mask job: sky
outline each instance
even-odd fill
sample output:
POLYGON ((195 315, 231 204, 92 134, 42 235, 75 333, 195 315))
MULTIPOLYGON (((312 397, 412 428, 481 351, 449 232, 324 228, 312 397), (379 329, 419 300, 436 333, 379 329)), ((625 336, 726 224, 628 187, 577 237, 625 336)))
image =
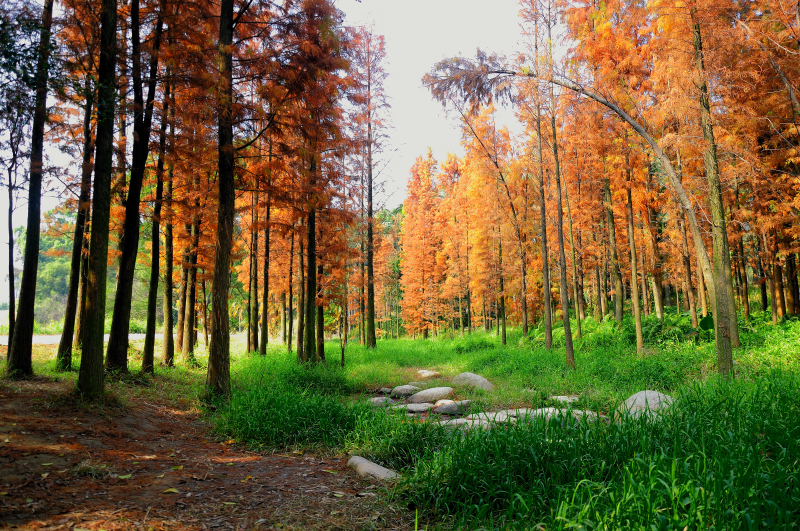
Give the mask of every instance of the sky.
MULTIPOLYGON (((339 0, 336 5, 346 14, 345 24, 356 26, 374 23, 375 33, 384 35, 386 40, 386 69, 389 74, 386 84, 386 91, 390 99, 390 148, 384 156, 389 161, 381 176, 385 181, 385 192, 377 199, 389 208, 397 207, 405 198, 409 170, 418 156, 424 156, 430 146, 436 160, 443 162, 448 152, 463 154, 460 145, 461 133, 458 121, 451 111, 450 117, 422 85, 421 79, 439 60, 459 55, 473 56, 477 48, 488 51, 508 53, 518 50, 521 37, 518 14, 518 0, 495 0, 491 2, 475 0, 407 0, 403 1, 371 0, 339 0)), ((498 122, 514 120, 512 112, 500 112, 498 122)))
MULTIPOLYGON (((388 142, 383 158, 386 162, 377 179, 383 182, 383 189, 376 199, 379 207, 395 208, 405 200, 409 170, 418 156, 425 156, 429 147, 438 161, 444 161, 447 153, 463 154, 460 144, 461 132, 457 118, 452 113, 448 114, 422 85, 421 79, 438 60, 459 55, 473 56, 477 48, 492 52, 509 53, 518 50, 521 37, 518 15, 518 0, 406 0, 402 1, 374 0, 338 0, 335 5, 345 13, 345 24, 350 26, 373 25, 375 33, 384 35, 386 42, 386 69, 389 75, 385 85, 390 104, 388 142)), ((0 264, 8 264, 7 208, 8 202, 7 193, 0 193, 0 231, 0 264)), ((25 225, 27 213, 26 197, 19 197, 12 224, 16 227, 25 225)), ((49 210, 59 205, 60 198, 52 191, 42 199, 42 212, 49 210)), ((0 276, 0 302, 8 300, 7 265, 0 276)), ((498 126, 506 125, 513 126, 513 113, 498 112, 498 126)), ((48 153, 67 163, 54 149, 48 153)), ((72 171, 79 171, 79 166, 72 164, 72 171)))

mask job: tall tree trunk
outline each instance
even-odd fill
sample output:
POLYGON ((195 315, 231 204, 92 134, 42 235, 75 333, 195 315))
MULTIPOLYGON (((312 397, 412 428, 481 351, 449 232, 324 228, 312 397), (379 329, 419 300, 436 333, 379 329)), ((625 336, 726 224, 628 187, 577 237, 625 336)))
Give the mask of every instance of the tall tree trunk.
MULTIPOLYGON (((320 302, 316 307, 316 345, 317 355, 320 361, 324 363, 325 361, 324 344, 324 309, 322 305, 322 293, 321 286, 318 282, 317 298, 320 302)), ((318 277, 321 277, 323 273, 323 268, 322 264, 318 264, 316 273, 318 277)))
POLYGON ((643 302, 644 314, 646 317, 651 313, 650 300, 646 284, 646 278, 647 274, 646 269, 646 261, 645 257, 646 251, 646 246, 641 246, 639 253, 639 265, 641 273, 640 276, 640 291, 643 302))
POLYGON ((642 353, 644 348, 642 326, 640 303, 639 298, 639 285, 637 267, 638 265, 636 253, 636 247, 634 227, 634 218, 632 200, 632 180, 629 162, 626 160, 628 168, 627 171, 628 182, 626 211, 627 215, 627 231, 630 256, 631 278, 630 284, 631 288, 631 303, 634 315, 637 351, 638 353, 642 353))
POLYGON ((568 222, 570 243, 572 254, 573 297, 575 309, 576 321, 576 335, 579 340, 582 336, 582 332, 580 304, 579 299, 580 295, 578 285, 579 285, 577 264, 578 260, 578 252, 575 243, 571 210, 569 199, 569 194, 567 186, 566 177, 564 177, 564 198, 567 210, 567 216, 568 222))
MULTIPOLYGON (((304 306, 305 324, 303 348, 305 360, 315 365, 319 360, 317 350, 315 328, 317 283, 316 250, 316 208, 311 206, 307 220, 306 267, 305 308, 304 306)), ((314 162, 312 162, 311 173, 315 171, 314 162)), ((312 178, 312 187, 314 183, 312 178)))
POLYGON ((206 271, 203 271, 204 276, 201 280, 203 306, 202 310, 204 339, 204 346, 207 348, 209 344, 209 337, 208 314, 208 303, 206 287, 206 281, 205 277, 206 271))
MULTIPOLYGON (((64 326, 57 353, 56 365, 58 370, 70 370, 72 365, 72 348, 78 301, 78 293, 80 281, 82 252, 84 244, 84 231, 90 207, 90 200, 91 178, 93 166, 94 148, 92 133, 92 115, 94 100, 94 88, 88 80, 85 88, 86 98, 84 113, 83 129, 84 135, 82 169, 78 208, 74 232, 70 266, 69 286, 64 321, 64 326)), ((13 289, 14 284, 12 259, 10 282, 11 286, 9 335, 13 337, 13 314, 14 310, 13 289)), ((11 206, 11 193, 9 193, 9 205, 11 206)), ((11 191, 11 183, 9 179, 9 191, 11 191)), ((13 239, 9 240, 13 249, 13 239)), ((8 256, 13 257, 13 253, 8 256)))
POLYGON ((552 308, 547 236, 546 209, 545 180, 544 174, 543 145, 541 122, 541 105, 537 95, 536 104, 537 152, 538 156, 539 198, 540 208, 539 212, 542 271, 543 308, 544 312, 545 342, 545 348, 548 350, 552 349, 552 308))
POLYGON ((498 255, 499 291, 498 324, 498 331, 501 336, 501 344, 506 345, 507 339, 506 329, 505 300, 506 302, 503 271, 502 252, 502 235, 498 229, 498 255))
POLYGON ((14 186, 12 173, 12 169, 9 165, 8 172, 8 197, 9 201, 8 206, 8 263, 9 271, 8 275, 9 281, 9 328, 8 337, 13 339, 15 320, 15 282, 14 259, 14 245, 13 214, 14 208, 13 203, 14 197, 14 186))
POLYGON ((45 0, 43 10, 37 59, 35 106, 31 137, 31 152, 30 161, 27 226, 18 312, 8 352, 7 374, 11 377, 27 377, 33 375, 32 360, 32 342, 34 323, 34 313, 40 241, 41 193, 43 170, 43 157, 44 129, 48 116, 46 103, 49 83, 50 41, 54 0, 45 0))
POLYGON ((708 315, 708 305, 707 301, 704 276, 701 272, 701 266, 699 262, 699 258, 697 258, 698 284, 698 297, 701 303, 701 313, 704 318, 708 315))
POLYGON ((280 304, 281 335, 281 342, 286 344, 287 338, 287 299, 285 291, 284 293, 281 293, 280 304))
POLYGON ((732 354, 732 348, 740 345, 731 273, 730 255, 716 151, 716 145, 710 109, 710 103, 704 66, 704 56, 700 26, 695 17, 695 9, 692 7, 692 25, 696 65, 699 81, 698 85, 703 135, 706 145, 703 155, 709 191, 709 198, 712 222, 715 307, 715 324, 718 370, 725 377, 734 377, 732 354))
POLYGON ((679 226, 681 234, 684 275, 685 294, 688 302, 691 319, 692 327, 697 328, 698 322, 694 292, 692 282, 691 262, 688 243, 685 221, 683 212, 681 212, 679 219, 679 226))
MULTIPOLYGON (((289 264, 287 281, 288 285, 288 303, 287 326, 287 332, 286 339, 287 351, 291 354, 292 347, 294 315, 293 306, 293 274, 294 248, 295 238, 294 231, 292 231, 291 235, 289 259, 289 264)), ((302 361, 298 355, 298 362, 302 361)))
POLYGON ((162 106, 162 119, 159 137, 159 153, 156 172, 157 182, 152 224, 151 245, 152 256, 151 261, 150 281, 147 305, 147 320, 141 372, 150 373, 154 372, 156 321, 158 282, 160 270, 160 224, 161 218, 165 159, 166 153, 167 119, 169 109, 170 85, 166 84, 164 99, 162 106))
MULTIPOLYGON (((266 207, 266 222, 264 232, 265 239, 264 252, 263 276, 264 282, 262 298, 262 311, 263 313, 261 327, 261 342, 259 346, 259 354, 265 356, 267 352, 267 348, 269 335, 268 301, 269 293, 269 280, 270 243, 271 201, 268 196, 266 207)), ((285 294, 283 294, 282 303, 282 320, 285 313, 285 294)), ((285 322, 281 322, 284 325, 283 332, 285 336, 285 322)), ((270 160, 271 158, 271 143, 270 145, 270 160)))
POLYGON ((366 318, 365 326, 366 326, 365 342, 367 349, 372 349, 377 347, 375 328, 375 301, 374 278, 374 259, 373 194, 372 127, 371 118, 367 123, 368 130, 367 149, 368 154, 367 175, 367 231, 366 252, 367 285, 366 318))
POLYGON ((258 220, 258 192, 253 192, 252 197, 251 224, 251 254, 250 283, 251 287, 249 297, 251 301, 250 305, 249 326, 250 334, 249 341, 250 347, 249 352, 256 352, 259 348, 259 340, 258 336, 259 320, 258 279, 258 232, 257 228, 258 220))
MULTIPOLYGON (((80 269, 80 276, 75 330, 73 344, 73 351, 78 351, 82 346, 85 336, 85 325, 88 275, 89 273, 89 241, 88 243, 87 232, 90 227, 89 222, 90 212, 87 211, 86 218, 84 222, 84 236, 81 254, 80 269)), ((91 202, 88 207, 91 208, 91 202)))
MULTIPOLYGON (((178 296, 178 309, 176 349, 181 352, 183 351, 184 334, 186 314, 186 306, 188 282, 188 275, 190 264, 190 245, 187 241, 182 253, 179 291, 178 296)), ((190 239, 191 233, 191 225, 184 223, 184 228, 188 238, 190 239)))
POLYGON ((768 308, 767 282, 765 268, 762 261, 758 235, 754 236, 755 256, 759 278, 759 286, 761 301, 762 311, 766 312, 768 308))
POLYGON ((143 180, 149 153, 152 119, 158 74, 159 50, 163 28, 163 17, 167 0, 160 0, 149 64, 149 77, 146 100, 143 95, 140 31, 139 0, 132 0, 131 8, 132 68, 134 96, 134 137, 131 167, 127 198, 125 202, 125 218, 121 248, 120 265, 107 353, 105 365, 107 370, 122 372, 127 372, 127 355, 129 340, 132 295, 136 262, 139 244, 140 215, 139 210, 143 180))
POLYGON ((298 284, 298 288, 297 311, 298 315, 297 336, 297 358, 299 363, 305 363, 308 359, 304 349, 304 335, 306 307, 305 265, 304 248, 304 243, 301 235, 299 243, 298 284))
POLYGON ((85 321, 81 360, 77 385, 77 390, 84 398, 95 399, 104 393, 103 346, 106 294, 106 285, 110 204, 110 189, 112 169, 114 125, 114 109, 116 100, 115 81, 117 0, 101 0, 101 15, 100 55, 97 80, 98 92, 98 101, 94 190, 88 276, 86 290, 85 321))
POLYGON ((742 304, 746 323, 749 323, 750 319, 749 286, 747 267, 747 261, 745 253, 745 248, 743 242, 743 237, 740 236, 738 240, 739 252, 742 280, 742 304))
POLYGON ((184 329, 182 351, 182 358, 184 363, 192 366, 196 363, 194 352, 196 341, 196 335, 197 313, 196 308, 197 264, 199 240, 199 220, 195 217, 192 224, 191 236, 190 265, 187 276, 187 299, 185 308, 184 329))
POLYGON ((614 279, 614 293, 613 297, 614 303, 614 316, 617 323, 621 324, 623 320, 623 286, 617 248, 615 223, 612 202, 612 198, 609 179, 606 177, 604 180, 604 189, 606 213, 606 223, 608 231, 610 254, 610 258, 612 269, 612 275, 614 279))
POLYGON ((234 24, 233 20, 234 0, 221 0, 220 9, 219 53, 220 81, 218 107, 218 128, 219 164, 217 177, 219 196, 218 218, 212 291, 212 327, 209 350, 208 369, 206 385, 210 394, 225 398, 230 397, 230 335, 228 297, 229 292, 231 251, 233 239, 233 226, 235 214, 235 166, 233 142, 233 93, 232 70, 233 66, 232 51, 234 24))
POLYGON ((783 279, 783 267, 778 260, 776 255, 774 263, 774 272, 776 285, 776 289, 778 297, 777 302, 778 316, 783 319, 786 315, 786 308, 785 287, 783 279))
MULTIPOLYGON (((174 163, 170 162, 168 171, 164 201, 166 205, 165 226, 165 258, 164 281, 164 297, 163 301, 164 317, 162 347, 162 363, 166 366, 170 367, 174 365, 175 345, 173 335, 174 324, 173 319, 173 211, 172 207, 173 191, 174 163)), ((175 128, 175 111, 173 106, 170 113, 170 130, 169 137, 171 152, 174 148, 175 128)))

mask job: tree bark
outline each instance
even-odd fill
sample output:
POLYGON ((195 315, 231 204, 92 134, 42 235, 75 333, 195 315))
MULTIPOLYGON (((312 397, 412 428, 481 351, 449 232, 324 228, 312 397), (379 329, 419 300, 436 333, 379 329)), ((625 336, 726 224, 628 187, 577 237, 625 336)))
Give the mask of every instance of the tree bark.
POLYGON ((143 87, 141 59, 139 0, 133 0, 131 5, 132 68, 134 96, 134 139, 132 151, 132 160, 127 198, 125 202, 125 219, 121 244, 122 250, 109 339, 105 365, 108 371, 127 372, 127 355, 128 351, 133 284, 139 243, 140 215, 139 210, 142 186, 150 147, 150 139, 153 111, 158 75, 159 51, 163 29, 163 17, 167 0, 160 0, 149 62, 149 78, 146 101, 143 97, 143 87))
POLYGON ((164 166, 166 154, 167 118, 169 111, 170 85, 167 84, 162 105, 162 120, 159 137, 159 153, 156 172, 157 184, 152 223, 151 246, 152 255, 151 262, 150 281, 147 305, 147 319, 145 337, 142 359, 142 372, 152 374, 154 370, 157 296, 158 292, 158 282, 160 270, 160 224, 162 207, 164 166))
MULTIPOLYGON (((182 358, 184 363, 188 365, 194 365, 196 361, 194 354, 196 342, 197 314, 196 306, 197 280, 197 265, 199 241, 199 219, 194 215, 191 231, 191 238, 190 261, 189 269, 187 273, 187 287, 186 291, 187 297, 185 308, 184 329, 182 351, 182 358)), ((194 206, 197 210, 198 205, 194 206)))
MULTIPOLYGON (((94 102, 94 89, 90 81, 87 80, 83 127, 84 136, 81 181, 78 203, 78 210, 75 225, 70 266, 69 286, 64 321, 64 327, 58 348, 56 366, 58 370, 66 371, 71 369, 72 363, 72 351, 78 302, 78 295, 81 273, 82 252, 84 245, 84 231, 90 207, 90 195, 94 153, 94 144, 92 134, 92 114, 94 102)), ((10 314, 13 318, 14 305, 13 294, 13 259, 10 279, 11 287, 10 314)), ((9 335, 13 336, 13 319, 9 328, 9 335)), ((11 201, 11 193, 9 199, 11 201)))
POLYGON ((257 228, 258 220, 258 193, 253 191, 251 206, 251 239, 250 274, 249 313, 248 318, 249 338, 248 342, 249 346, 248 352, 256 352, 259 348, 259 311, 258 288, 258 232, 257 228))
MULTIPOLYGON (((180 281, 178 297, 178 314, 176 336, 176 349, 182 353, 183 349, 185 322, 186 316, 186 306, 188 282, 188 275, 190 264, 190 245, 187 241, 182 253, 180 281)), ((191 225, 184 223, 184 228, 188 239, 191 235, 191 225)))
POLYGON ((32 342, 34 323, 34 314, 40 242, 41 193, 43 172, 44 127, 48 119, 47 104, 47 97, 49 82, 49 64, 51 51, 50 40, 54 0, 45 0, 43 10, 37 59, 35 105, 31 136, 31 147, 29 181, 27 226, 18 312, 8 352, 7 373, 11 378, 33 376, 32 359, 32 342))
POLYGON ((581 307, 579 299, 580 296, 577 264, 578 260, 578 252, 576 248, 573 230, 573 225, 566 178, 564 176, 564 198, 567 210, 567 215, 569 231, 569 235, 572 254, 573 297, 576 314, 576 335, 579 340, 582 336, 582 328, 581 324, 582 316, 580 311, 581 307))
MULTIPOLYGON (((173 314, 173 224, 173 211, 172 207, 173 191, 174 162, 170 162, 168 171, 164 201, 166 205, 165 226, 165 255, 163 311, 164 315, 162 347, 162 363, 169 368, 174 365, 175 345, 173 334, 174 323, 173 314)), ((170 130, 169 137, 171 151, 174 150, 175 127, 174 116, 174 105, 170 114, 170 130)))
POLYGON ((604 180, 604 189, 606 213, 606 223, 608 231, 610 254, 610 258, 612 269, 612 275, 614 279, 614 293, 613 297, 614 303, 614 316, 617 323, 622 325, 623 317, 623 294, 622 277, 620 268, 617 248, 615 223, 612 202, 612 198, 609 179, 606 177, 604 180))
MULTIPOLYGON (((316 310, 317 279, 316 254, 316 208, 312 205, 309 212, 307 220, 306 266, 305 307, 304 305, 305 325, 303 346, 304 358, 309 363, 316 364, 319 360, 316 342, 315 326, 316 310)), ((314 163, 312 162, 311 173, 315 171, 314 163)), ((312 179, 311 186, 315 184, 312 179)))
POLYGON ((628 176, 627 203, 627 231, 630 254, 631 278, 631 303, 634 315, 637 351, 638 353, 642 353, 644 348, 642 326, 640 303, 639 298, 639 285, 637 267, 636 245, 634 227, 634 218, 632 200, 632 193, 631 189, 632 183, 631 171, 629 165, 627 170, 628 176))
POLYGON ((212 329, 209 349, 208 370, 206 383, 209 394, 226 399, 231 395, 230 378, 230 335, 228 297, 230 281, 230 264, 235 212, 235 166, 233 140, 233 91, 232 72, 233 66, 232 49, 234 26, 233 18, 234 10, 234 0, 220 0, 219 53, 220 81, 218 108, 218 143, 219 159, 217 180, 219 195, 218 218, 212 291, 212 329))
POLYGON ((698 328, 698 322, 694 292, 692 282, 691 261, 689 251, 688 241, 684 217, 682 211, 679 218, 679 226, 681 234, 682 250, 682 255, 684 270, 684 289, 686 298, 688 302, 692 328, 698 328))
POLYGON ((305 323, 306 305, 305 298, 306 300, 304 245, 302 237, 300 235, 299 248, 298 279, 298 290, 297 311, 298 315, 297 336, 297 357, 298 363, 305 363, 308 359, 304 350, 304 333, 305 323))
MULTIPOLYGON (((268 301, 269 291, 269 283, 270 242, 271 201, 268 196, 266 207, 266 222, 264 232, 265 237, 263 275, 264 282, 262 298, 262 313, 263 311, 261 326, 261 342, 259 346, 259 354, 265 356, 267 352, 267 348, 269 335, 268 301)), ((285 315, 285 294, 283 294, 282 319, 285 315)), ((285 336, 285 321, 281 321, 284 326, 283 331, 285 336)), ((270 145, 270 155, 271 153, 271 143, 270 145)))
POLYGON ((88 277, 86 289, 85 324, 77 389, 84 398, 95 399, 104 393, 103 342, 105 311, 109 221, 110 213, 110 189, 112 169, 114 125, 116 95, 115 84, 117 0, 101 0, 101 14, 100 57, 98 71, 98 101, 95 168, 94 173, 94 198, 92 202, 92 219, 88 277))
MULTIPOLYGON (((288 289, 288 302, 287 325, 287 332, 286 339, 287 351, 291 354, 292 347, 294 315, 293 306, 293 276, 294 246, 295 240, 294 231, 292 231, 291 235, 289 259, 288 278, 287 277, 288 289)), ((298 355, 298 362, 302 361, 298 355)))
POLYGON ((545 185, 543 151, 543 143, 541 125, 541 106, 537 95, 536 108, 537 151, 539 163, 538 165, 540 214, 540 231, 543 295, 543 302, 545 337, 545 348, 548 350, 552 349, 552 306, 547 237, 546 206, 545 185))

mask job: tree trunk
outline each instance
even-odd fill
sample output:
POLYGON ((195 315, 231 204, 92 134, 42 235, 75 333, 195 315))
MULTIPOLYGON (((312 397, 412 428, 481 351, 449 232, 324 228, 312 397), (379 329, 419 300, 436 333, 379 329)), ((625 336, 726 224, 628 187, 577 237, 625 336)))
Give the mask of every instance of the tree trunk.
MULTIPOLYGON (((186 315, 186 305, 188 281, 188 273, 190 265, 190 245, 187 243, 182 252, 181 268, 180 283, 178 297, 178 309, 176 349, 181 352, 183 351, 184 332, 186 315)), ((191 225, 184 223, 184 229, 190 239, 191 233, 191 225)))
POLYGON ((582 336, 581 315, 579 298, 580 294, 579 291, 578 270, 577 266, 578 258, 578 251, 576 250, 575 241, 573 233, 573 225, 571 213, 571 209, 569 199, 569 194, 567 186, 566 177, 564 177, 564 198, 567 210, 570 243, 572 254, 573 297, 576 317, 576 335, 579 340, 582 336))
POLYGON ((501 336, 501 343, 505 346, 507 341, 506 326, 505 303, 505 290, 503 273, 502 250, 502 236, 498 228, 498 255, 499 291, 498 324, 498 332, 501 336))
POLYGON ((217 177, 219 196, 218 218, 212 291, 212 327, 209 350, 208 368, 206 385, 209 394, 227 399, 231 395, 230 376, 230 335, 228 297, 229 292, 231 251, 233 239, 233 226, 235 215, 235 166, 233 142, 233 116, 232 49, 234 24, 233 20, 234 0, 221 0, 220 9, 219 52, 220 83, 218 101, 218 142, 219 160, 217 177))
MULTIPOLYGON (((64 321, 64 327, 58 349, 56 365, 57 370, 70 370, 72 365, 72 352, 78 300, 78 295, 81 273, 82 252, 84 244, 84 231, 90 207, 90 201, 91 179, 93 166, 94 148, 92 133, 92 113, 94 101, 94 88, 87 80, 83 127, 84 136, 82 168, 79 201, 74 233, 70 267, 69 286, 64 321)), ((13 336, 13 316, 14 309, 13 288, 14 284, 12 259, 9 279, 11 287, 9 336, 13 336)), ((11 207, 11 181, 9 181, 9 204, 11 207)), ((10 250, 13 249, 13 239, 10 238, 10 250)), ((9 230, 11 230, 11 218, 9 218, 9 230)), ((13 257, 13 253, 8 256, 13 257)))
MULTIPOLYGON (((203 307, 202 309, 204 340, 204 346, 207 348, 209 344, 209 338, 208 315, 208 303, 206 287, 206 281, 205 275, 201 280, 203 307)), ((202 273, 206 274, 205 269, 202 273)))
MULTIPOLYGON (((164 282, 164 299, 163 303, 164 313, 162 348, 162 363, 169 368, 174 364, 175 345, 173 335, 174 324, 173 319, 173 229, 172 219, 173 213, 172 205, 173 191, 174 163, 171 162, 169 166, 164 199, 167 209, 165 217, 165 259, 164 282)), ((174 116, 175 111, 173 105, 170 115, 170 148, 174 150, 175 126, 174 116)))
POLYGON ((104 392, 103 343, 105 311, 109 221, 110 213, 110 189, 112 169, 114 125, 114 110, 116 99, 115 83, 117 0, 101 0, 101 14, 100 57, 97 77, 98 99, 94 192, 88 274, 86 289, 85 321, 81 360, 77 385, 77 390, 84 398, 93 399, 100 397, 104 392))
POLYGON ((150 281, 147 306, 147 320, 142 365, 142 372, 149 373, 154 373, 154 354, 156 327, 156 311, 159 273, 160 247, 160 222, 162 206, 164 168, 166 152, 166 119, 169 109, 170 85, 167 83, 162 109, 162 120, 159 138, 159 154, 156 171, 157 185, 152 224, 151 245, 152 256, 151 261, 150 281))
POLYGON ((610 254, 610 258, 612 269, 612 275, 614 279, 614 293, 613 297, 614 303, 614 316, 617 323, 621 324, 623 320, 623 291, 622 278, 617 250, 616 233, 609 178, 604 178, 604 189, 606 213, 606 223, 608 230, 610 254))
POLYGON ((627 228, 630 253, 631 281, 631 305, 633 310, 635 325, 637 352, 642 353, 644 348, 640 305, 639 296, 639 284, 637 268, 638 265, 636 253, 636 247, 634 227, 634 219, 631 188, 632 182, 630 167, 628 162, 627 177, 628 177, 627 202, 627 228))
MULTIPOLYGON (((288 276, 287 280, 288 284, 288 302, 287 325, 287 331, 286 340, 287 350, 290 354, 292 350, 293 326, 294 321, 293 300, 293 273, 294 249, 295 237, 294 232, 292 230, 290 244, 289 263, 288 276)), ((298 354, 298 362, 302 361, 298 354)))
MULTIPOLYGON (((23 269, 18 312, 8 352, 7 373, 10 377, 28 377, 33 374, 32 361, 32 340, 34 324, 34 313, 40 241, 41 193, 43 170, 44 127, 48 118, 47 105, 47 96, 49 83, 50 39, 52 22, 53 0, 45 0, 43 9, 40 42, 37 53, 35 105, 31 136, 31 148, 29 181, 27 228, 23 264, 23 269)), ((13 260, 13 253, 9 258, 13 260)))
POLYGON ((160 0, 149 64, 149 78, 146 101, 143 96, 143 87, 141 59, 139 0, 132 0, 131 8, 132 68, 134 96, 134 138, 127 199, 125 203, 125 217, 121 247, 120 265, 105 366, 108 371, 127 372, 127 356, 129 341, 132 295, 139 240, 141 191, 149 153, 152 119, 158 74, 158 55, 163 27, 163 17, 167 0, 160 0))
POLYGON ((640 276, 640 292, 643 303, 644 315, 647 316, 651 314, 650 299, 646 284, 646 261, 645 257, 646 251, 646 246, 643 246, 639 252, 639 265, 641 273, 640 276))
MULTIPOLYGON (((271 201, 268 196, 266 208, 266 222, 264 232, 265 237, 263 275, 264 282, 262 298, 262 306, 261 341, 259 348, 259 354, 265 356, 267 352, 267 348, 269 335, 268 303, 269 291, 269 284, 270 240, 270 235, 271 201)), ((285 314, 285 294, 283 294, 282 303, 282 319, 285 314)), ((284 325, 283 332, 285 336, 285 323, 281 322, 284 325)), ((270 161, 271 159, 271 143, 270 145, 270 161)))
POLYGON ((258 288, 258 233, 257 229, 258 219, 258 192, 252 194, 251 213, 251 233, 250 288, 249 299, 250 312, 248 318, 249 338, 248 342, 250 346, 247 352, 256 352, 259 348, 259 311, 258 288))
MULTIPOLYGON (((324 310, 322 304, 322 297, 321 286, 318 285, 317 297, 320 303, 316 307, 316 345, 317 355, 320 361, 324 363, 325 361, 324 344, 324 310)), ((323 268, 322 264, 318 264, 317 269, 317 276, 321 277, 323 273, 323 268)))
POLYGON ((12 338, 14 333, 15 317, 15 283, 14 260, 14 255, 13 206, 14 185, 12 175, 12 170, 9 166, 8 173, 8 195, 9 199, 8 214, 8 238, 9 296, 9 326, 8 337, 12 338))
POLYGON ((732 347, 739 347, 739 338, 735 304, 732 294, 732 285, 730 257, 716 151, 716 144, 711 117, 709 95, 705 78, 704 62, 702 41, 699 23, 695 19, 695 12, 692 8, 693 36, 696 66, 699 79, 698 87, 703 135, 706 145, 703 155, 709 191, 709 198, 712 222, 715 307, 715 324, 718 370, 725 377, 734 377, 732 354, 732 347))
POLYGON ((541 106, 537 96, 536 105, 537 151, 539 161, 538 168, 539 178, 540 226, 541 257, 542 265, 542 281, 545 339, 545 348, 548 350, 552 349, 552 308, 547 237, 546 212, 545 179, 544 175, 543 144, 541 125, 541 106))
POLYGON ((741 268, 742 284, 741 282, 742 296, 742 304, 744 312, 745 322, 749 324, 750 318, 749 287, 747 267, 747 261, 743 241, 743 237, 740 236, 738 240, 740 264, 741 268))
POLYGON ((688 302, 692 325, 693 329, 698 327, 698 321, 693 287, 692 282, 691 261, 689 253, 688 240, 683 212, 681 211, 679 219, 679 226, 681 234, 684 276, 685 295, 688 302))
MULTIPOLYGON (((75 331, 73 343, 73 351, 79 350, 83 343, 85 336, 85 322, 86 312, 85 314, 87 295, 87 286, 89 270, 89 248, 87 234, 88 229, 90 228, 89 221, 90 212, 88 210, 84 224, 84 236, 81 254, 80 269, 80 277, 78 299, 76 321, 75 331)), ((91 208, 91 201, 88 207, 91 208)))
POLYGON ((305 265, 304 248, 304 243, 301 235, 299 245, 298 290, 297 311, 298 315, 297 338, 297 358, 299 363, 305 363, 308 359, 304 349, 304 335, 306 307, 305 265))
POLYGON ((367 176, 367 222, 366 261, 367 285, 366 318, 365 326, 366 326, 365 342, 367 349, 372 349, 377 347, 375 328, 375 302, 374 279, 374 257, 373 196, 372 123, 369 119, 367 124, 368 130, 367 149, 368 153, 367 176))
POLYGON ((199 220, 195 217, 192 224, 191 233, 190 265, 187 274, 187 287, 186 291, 187 297, 185 308, 184 329, 182 351, 182 356, 183 362, 187 365, 195 365, 196 361, 194 354, 196 342, 196 328, 197 314, 196 310, 197 260, 199 241, 199 220))
MULTIPOLYGON (((316 208, 312 205, 308 215, 306 253, 306 268, 305 305, 304 309, 305 319, 305 324, 303 348, 305 360, 315 365, 319 360, 317 350, 315 328, 317 283, 316 250, 316 208)), ((315 171, 315 165, 312 160, 311 174, 315 171)), ((315 184, 312 177, 311 185, 315 184)))

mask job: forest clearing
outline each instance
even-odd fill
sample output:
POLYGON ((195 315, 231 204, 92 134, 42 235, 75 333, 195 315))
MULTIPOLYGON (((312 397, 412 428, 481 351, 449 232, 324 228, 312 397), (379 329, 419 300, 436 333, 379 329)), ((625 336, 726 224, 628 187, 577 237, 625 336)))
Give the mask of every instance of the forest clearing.
POLYGON ((0 527, 29 529, 638 529, 797 529, 800 524, 800 102, 800 1, 517 0, 501 18, 515 29, 516 43, 497 39, 500 8, 456 0, 363 3, 357 0, 6 0, 0 6, 0 171, 8 241, 0 253, 8 274, 0 279, 0 335, 9 337, 0 364, 0 527), (431 148, 442 134, 442 120, 451 144, 431 148), (36 344, 41 335, 58 337, 49 345, 36 344))

